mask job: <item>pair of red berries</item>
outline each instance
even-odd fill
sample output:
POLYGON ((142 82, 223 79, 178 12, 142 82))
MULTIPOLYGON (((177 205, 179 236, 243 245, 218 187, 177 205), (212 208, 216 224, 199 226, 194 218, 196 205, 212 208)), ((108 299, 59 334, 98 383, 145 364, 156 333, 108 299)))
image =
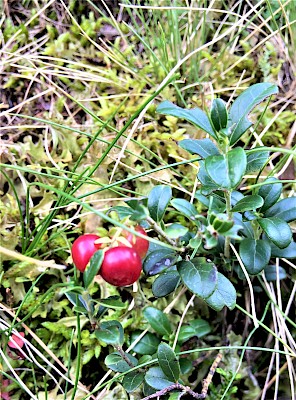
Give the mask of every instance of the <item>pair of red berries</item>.
MULTIPOLYGON (((109 248, 105 253, 103 261, 99 273, 105 281, 115 286, 127 286, 132 284, 139 279, 142 268, 142 258, 144 258, 148 250, 149 245, 149 241, 134 235, 126 231, 125 230, 122 234, 127 244, 129 243, 131 247, 128 247, 122 244, 118 246, 109 248)), ((86 267, 94 253, 98 250, 102 248, 101 242, 95 243, 101 238, 94 234, 84 234, 75 240, 72 246, 72 258, 76 268, 82 272, 84 272, 86 267)), ((145 230, 141 226, 137 226, 134 230, 146 236, 145 230)))

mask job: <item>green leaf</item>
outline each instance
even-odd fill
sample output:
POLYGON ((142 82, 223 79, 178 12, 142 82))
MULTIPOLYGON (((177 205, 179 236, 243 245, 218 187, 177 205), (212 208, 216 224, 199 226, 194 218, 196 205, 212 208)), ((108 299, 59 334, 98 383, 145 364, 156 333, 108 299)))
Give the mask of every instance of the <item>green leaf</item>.
POLYGON ((242 212, 250 210, 255 210, 263 205, 264 201, 262 197, 259 195, 247 195, 236 203, 236 205, 232 208, 231 212, 242 212))
POLYGON ((184 109, 175 105, 169 101, 164 101, 157 107, 156 111, 162 114, 169 115, 187 120, 206 132, 211 136, 216 139, 217 137, 215 132, 212 127, 209 119, 205 112, 198 108, 190 109, 184 109))
POLYGON ((225 276, 218 272, 218 277, 217 286, 213 294, 205 300, 207 304, 215 310, 218 311, 222 310, 223 307, 226 306, 230 309, 234 309, 236 302, 236 290, 232 284, 225 276))
POLYGON ((263 150, 263 151, 247 154, 247 164, 246 173, 253 173, 258 171, 261 170, 268 161, 269 157, 269 152, 263 150))
POLYGON ((196 295, 204 299, 210 296, 214 291, 216 287, 217 283, 217 269, 213 263, 209 262, 203 257, 199 257, 194 259, 190 261, 182 261, 177 264, 177 268, 182 280, 189 290, 196 295))
POLYGON ((286 247, 291 243, 292 239, 292 232, 288 223, 281 219, 277 217, 270 217, 268 218, 261 218, 257 220, 259 224, 266 234, 271 241, 278 247, 282 249, 286 247))
MULTIPOLYGON (((110 354, 105 358, 105 363, 108 368, 116 372, 126 372, 132 368, 122 357, 119 352, 115 352, 110 354)), ((125 355, 133 366, 137 366, 138 364, 138 360, 130 354, 128 353, 124 353, 125 355)))
POLYGON ((248 115, 254 107, 268 97, 274 94, 278 93, 278 89, 276 85, 269 83, 257 83, 259 84, 252 85, 236 98, 231 107, 229 113, 229 121, 228 126, 232 128, 232 132, 230 140, 230 146, 237 142, 244 133, 253 123, 248 119, 248 115))
POLYGON ((188 201, 184 199, 174 198, 176 199, 171 200, 171 205, 176 209, 182 214, 191 219, 195 219, 195 217, 198 213, 195 207, 188 201))
POLYGON ((197 175, 198 178, 202 186, 200 190, 203 195, 203 193, 207 194, 220 188, 219 187, 219 186, 211 180, 210 176, 209 175, 206 170, 205 165, 205 161, 201 160, 200 162, 199 160, 199 171, 197 175))
POLYGON ((265 276, 268 282, 269 281, 276 281, 278 275, 279 280, 284 279, 288 276, 287 275, 285 269, 280 266, 277 267, 276 265, 267 265, 264 269, 265 276))
POLYGON ((274 257, 284 258, 291 259, 296 258, 296 242, 292 241, 287 247, 283 249, 281 249, 275 245, 271 242, 270 241, 271 249, 271 256, 274 257))
POLYGON ((178 287, 181 282, 180 274, 176 271, 167 271, 169 272, 165 272, 156 278, 152 285, 152 292, 154 296, 160 298, 160 297, 164 297, 173 292, 178 287))
POLYGON ((167 249, 161 248, 163 249, 153 251, 149 253, 147 257, 145 259, 143 265, 143 269, 146 274, 152 276, 158 274, 164 270, 174 265, 179 257, 178 254, 171 249, 167 249))
POLYGON ((266 211, 265 216, 267 217, 271 217, 275 216, 287 222, 290 222, 296 220, 296 197, 291 197, 280 200, 276 203, 270 208, 266 211))
POLYGON ((245 267, 249 274, 254 275, 260 273, 268 263, 270 259, 271 252, 271 248, 269 244, 266 240, 259 240, 247 238, 240 241, 239 252, 240 256, 245 266, 245 267))
POLYGON ((219 131, 222 129, 226 128, 228 120, 228 115, 225 102, 221 99, 219 98, 215 98, 212 103, 211 114, 211 119, 214 126, 217 131, 219 131))
POLYGON ((172 331, 171 325, 166 315, 161 311, 153 307, 149 306, 144 309, 143 314, 144 317, 155 331, 161 335, 169 335, 173 332, 172 331))
POLYGON ((161 221, 163 217, 170 200, 172 196, 172 191, 170 186, 162 185, 158 185, 153 188, 150 193, 148 197, 148 207, 150 214, 151 218, 153 218, 156 222, 160 222, 161 221))
POLYGON ((105 299, 96 300, 96 303, 108 308, 117 309, 123 309, 127 308, 127 304, 122 302, 120 299, 116 298, 114 298, 115 296, 114 297, 110 297, 105 299))
POLYGON ((153 367, 148 370, 148 371, 145 376, 145 380, 148 385, 157 390, 161 390, 171 385, 176 382, 170 381, 169 381, 167 377, 164 373, 160 367, 153 367))
MULTIPOLYGON (((133 348, 133 352, 134 351, 139 354, 144 355, 151 355, 155 353, 156 353, 160 340, 156 335, 149 332, 148 332, 141 338, 133 348)), ((132 333, 131 339, 131 343, 135 342, 142 333, 142 331, 137 331, 132 333)))
POLYGON ((187 234, 188 230, 188 228, 180 224, 176 223, 171 223, 165 230, 165 232, 168 237, 172 239, 178 239, 183 236, 187 234))
POLYGON ((212 155, 218 155, 220 154, 218 149, 214 143, 209 139, 183 139, 182 141, 178 142, 179 146, 181 147, 190 153, 196 155, 196 154, 202 157, 203 158, 205 158, 212 155))
POLYGON ((119 219, 121 220, 127 217, 128 217, 134 213, 133 209, 129 207, 121 206, 115 206, 110 209, 110 213, 111 211, 115 211, 118 215, 119 219))
POLYGON ((232 189, 236 188, 241 181, 246 169, 246 152, 240 147, 238 147, 232 150, 231 150, 225 155, 215 156, 211 156, 205 159, 205 164, 206 170, 212 180, 222 188, 232 189))
POLYGON ((266 179, 265 182, 270 182, 270 183, 260 187, 258 193, 264 200, 264 204, 261 208, 260 212, 264 212, 277 202, 282 192, 282 183, 276 182, 278 183, 273 183, 271 182, 277 181, 277 179, 273 177, 266 179))
POLYGON ((93 280, 98 273, 102 264, 104 257, 104 252, 101 250, 97 250, 93 255, 90 260, 90 261, 83 274, 83 277, 84 285, 86 289, 90 286, 93 281, 93 280))
POLYGON ((206 335, 211 332, 211 328, 208 322, 202 319, 197 319, 190 322, 189 321, 189 325, 185 325, 181 327, 180 332, 178 337, 178 341, 182 343, 188 340, 192 337, 196 337, 200 338, 205 336, 206 335))
POLYGON ((109 320, 111 321, 106 321, 101 323, 99 328, 100 329, 95 331, 95 336, 100 340, 108 344, 117 345, 122 345, 123 343, 124 338, 123 333, 124 333, 123 328, 120 322, 115 320, 109 320))
POLYGON ((163 372, 169 380, 176 382, 177 382, 180 376, 180 366, 174 351, 173 350, 168 344, 164 343, 159 344, 157 354, 159 365, 163 372))
POLYGON ((122 383, 123 386, 125 390, 129 393, 133 392, 134 391, 143 383, 145 376, 145 372, 136 371, 132 371, 130 372, 124 376, 122 383))

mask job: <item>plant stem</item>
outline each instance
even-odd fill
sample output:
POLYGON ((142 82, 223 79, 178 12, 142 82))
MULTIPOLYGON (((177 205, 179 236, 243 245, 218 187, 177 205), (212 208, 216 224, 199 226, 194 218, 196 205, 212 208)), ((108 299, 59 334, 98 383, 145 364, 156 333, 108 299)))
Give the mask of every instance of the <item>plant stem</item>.
MULTIPOLYGON (((229 221, 230 220, 232 216, 231 209, 231 192, 229 191, 225 191, 224 194, 225 199, 226 203, 226 210, 229 221)), ((230 237, 228 236, 226 236, 225 241, 224 254, 227 259, 230 257, 230 237)))
MULTIPOLYGON (((158 234, 160 236, 165 239, 167 243, 175 247, 176 249, 176 243, 173 239, 169 238, 159 225, 149 216, 145 216, 147 221, 158 234)), ((179 248, 175 250, 181 251, 185 251, 185 249, 183 248, 179 248)))
POLYGON ((116 345, 118 346, 115 346, 116 350, 117 350, 124 361, 132 368, 136 367, 135 366, 130 360, 120 345, 116 345))

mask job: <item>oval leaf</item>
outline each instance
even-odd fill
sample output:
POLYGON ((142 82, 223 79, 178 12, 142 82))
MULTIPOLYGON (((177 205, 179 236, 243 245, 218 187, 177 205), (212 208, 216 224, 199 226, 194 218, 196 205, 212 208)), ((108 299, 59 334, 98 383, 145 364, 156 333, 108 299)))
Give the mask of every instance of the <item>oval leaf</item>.
POLYGON ((145 380, 148 385, 155 389, 160 390, 161 390, 171 385, 176 382, 170 381, 169 381, 166 375, 165 375, 160 367, 153 367, 148 370, 148 371, 145 376, 145 380))
POLYGON ((110 354, 105 358, 105 363, 107 367, 116 372, 126 372, 132 368, 131 364, 132 365, 135 366, 134 367, 138 365, 138 360, 130 354, 128 353, 124 353, 131 365, 126 361, 122 358, 122 357, 119 352, 115 352, 110 354))
POLYGON ((211 328, 208 322, 202 319, 197 319, 190 322, 189 325, 182 326, 178 337, 178 341, 183 343, 184 342, 195 336, 199 338, 203 337, 209 333, 211 332, 211 328))
POLYGON ((219 131, 222 129, 226 128, 228 119, 228 116, 225 102, 222 99, 218 98, 213 100, 211 111, 211 119, 216 130, 219 131))
POLYGON ((100 329, 95 331, 95 336, 100 340, 108 344, 117 345, 122 345, 123 343, 124 338, 123 333, 124 333, 123 328, 120 322, 115 320, 110 320, 112 321, 106 321, 101 323, 99 328, 100 329))
POLYGON ((292 232, 288 223, 281 219, 276 217, 271 217, 269 218, 262 218, 257 220, 259 224, 266 234, 271 241, 278 247, 282 249, 287 247, 291 243, 292 239, 292 232))
POLYGON ((166 296, 174 291, 178 287, 181 282, 180 274, 176 271, 167 271, 169 272, 165 272, 156 278, 152 286, 152 291, 155 297, 162 297, 166 296))
MULTIPOLYGON (((133 352, 134 351, 139 354, 144 355, 153 355, 157 350, 160 340, 156 335, 149 332, 148 332, 141 338, 133 348, 133 352)), ((132 333, 131 340, 131 344, 136 341, 137 341, 138 337, 142 334, 142 331, 137 331, 132 333)))
POLYGON ((240 183, 244 174, 246 170, 246 166, 247 160, 245 151, 240 147, 238 147, 228 152, 226 155, 208 157, 205 161, 206 170, 212 180, 222 188, 233 189, 240 183))
POLYGON ((282 192, 282 183, 279 182, 275 183, 271 183, 278 180, 277 179, 272 177, 267 179, 266 178, 265 182, 272 182, 270 183, 260 187, 258 194, 264 199, 264 204, 261 209, 260 212, 264 212, 265 211, 277 202, 282 192))
POLYGON ((196 209, 193 204, 192 204, 188 201, 184 199, 180 199, 176 198, 172 200, 171 201, 171 205, 181 213, 191 219, 194 219, 197 214, 198 214, 196 209))
POLYGON ((218 273, 218 277, 217 286, 214 292, 211 296, 206 299, 206 303, 215 310, 218 311, 222 310, 223 307, 226 306, 230 309, 234 309, 236 302, 236 291, 234 287, 230 281, 226 277, 220 273, 218 273))
POLYGON ((143 265, 143 269, 146 274, 152 276, 158 274, 162 271, 174 265, 179 257, 177 253, 170 249, 159 249, 161 250, 156 250, 149 253, 147 257, 146 257, 143 265))
POLYGON ((263 168, 266 163, 268 162, 269 156, 269 152, 267 151, 260 151, 248 154, 247 155, 247 164, 246 173, 253 173, 258 171, 263 168))
POLYGON ((153 307, 146 307, 143 312, 143 315, 150 325, 155 331, 161 335, 169 335, 173 332, 172 331, 171 325, 166 315, 161 311, 153 307))
POLYGON ((102 264, 104 257, 104 252, 101 250, 99 250, 95 252, 91 258, 89 263, 86 268, 83 274, 83 279, 85 288, 87 289, 91 284, 92 283, 94 278, 98 273, 102 264))
POLYGON ((156 111, 163 114, 185 119, 186 120, 192 123, 209 134, 211 136, 216 139, 217 137, 215 132, 212 127, 209 119, 205 112, 198 108, 190 109, 184 109, 175 105, 169 101, 164 101, 157 107, 156 111))
POLYGON ((276 85, 269 83, 259 83, 251 86, 236 98, 231 107, 229 113, 229 127, 232 127, 232 131, 230 143, 232 145, 238 141, 243 134, 253 123, 247 118, 248 115, 255 106, 261 102, 266 98, 274 94, 278 93, 278 89, 276 85))
POLYGON ((276 257, 283 258, 291 259, 296 258, 296 242, 292 241, 287 247, 283 249, 281 249, 273 244, 274 243, 270 242, 271 246, 271 253, 272 257, 276 257))
POLYGON ((162 185, 158 185, 153 188, 150 193, 148 197, 148 209, 150 213, 151 218, 157 222, 160 222, 162 219, 167 207, 172 196, 172 191, 170 186, 162 185))
POLYGON ((165 343, 161 343, 158 347, 157 355, 159 364, 163 372, 170 381, 172 381, 177 382, 179 378, 180 374, 180 366, 175 354, 173 350, 169 345, 165 343))
POLYGON ((206 298, 211 295, 214 291, 216 287, 217 283, 217 269, 213 263, 208 263, 204 257, 200 257, 195 259, 191 261, 182 261, 177 264, 177 268, 182 280, 189 290, 196 295, 202 298, 206 298))
POLYGON ((242 260, 248 273, 252 275, 255 275, 261 272, 268 263, 270 259, 271 253, 271 248, 269 244, 266 240, 261 240, 251 239, 247 238, 242 240, 239 247, 239 253, 242 260))
POLYGON ((277 267, 276 265, 269 265, 264 268, 264 271, 267 281, 276 281, 278 276, 279 280, 284 279, 285 279, 287 275, 285 269, 280 266, 277 267))
POLYGON ((136 371, 132 371, 130 372, 124 376, 122 383, 123 386, 125 390, 129 393, 133 392, 134 391, 141 385, 144 380, 145 376, 145 372, 136 371))
POLYGON ((276 203, 270 208, 266 211, 265 216, 267 217, 271 217, 275 216, 287 222, 290 222, 296 220, 296 197, 291 197, 280 200, 276 203))
POLYGON ((212 155, 218 155, 220 154, 218 149, 214 143, 209 139, 185 139, 177 143, 181 146, 180 147, 186 150, 190 153, 195 155, 199 155, 203 158, 205 158, 212 155))
POLYGON ((258 195, 247 195, 236 203, 236 204, 232 209, 231 211, 236 212, 242 212, 251 210, 255 210, 263 205, 264 201, 262 197, 258 195))

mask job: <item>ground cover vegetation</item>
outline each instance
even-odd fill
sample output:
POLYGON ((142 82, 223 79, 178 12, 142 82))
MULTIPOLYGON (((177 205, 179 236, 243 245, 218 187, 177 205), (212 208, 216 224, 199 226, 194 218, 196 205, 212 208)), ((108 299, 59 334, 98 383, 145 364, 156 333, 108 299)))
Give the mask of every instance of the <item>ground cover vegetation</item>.
POLYGON ((295 231, 296 209, 295 186, 295 68, 296 11, 292 0, 224 1, 102 1, 12 0, 1 3, 1 97, 0 308, 0 399, 203 399, 295 399, 295 342, 295 231))

